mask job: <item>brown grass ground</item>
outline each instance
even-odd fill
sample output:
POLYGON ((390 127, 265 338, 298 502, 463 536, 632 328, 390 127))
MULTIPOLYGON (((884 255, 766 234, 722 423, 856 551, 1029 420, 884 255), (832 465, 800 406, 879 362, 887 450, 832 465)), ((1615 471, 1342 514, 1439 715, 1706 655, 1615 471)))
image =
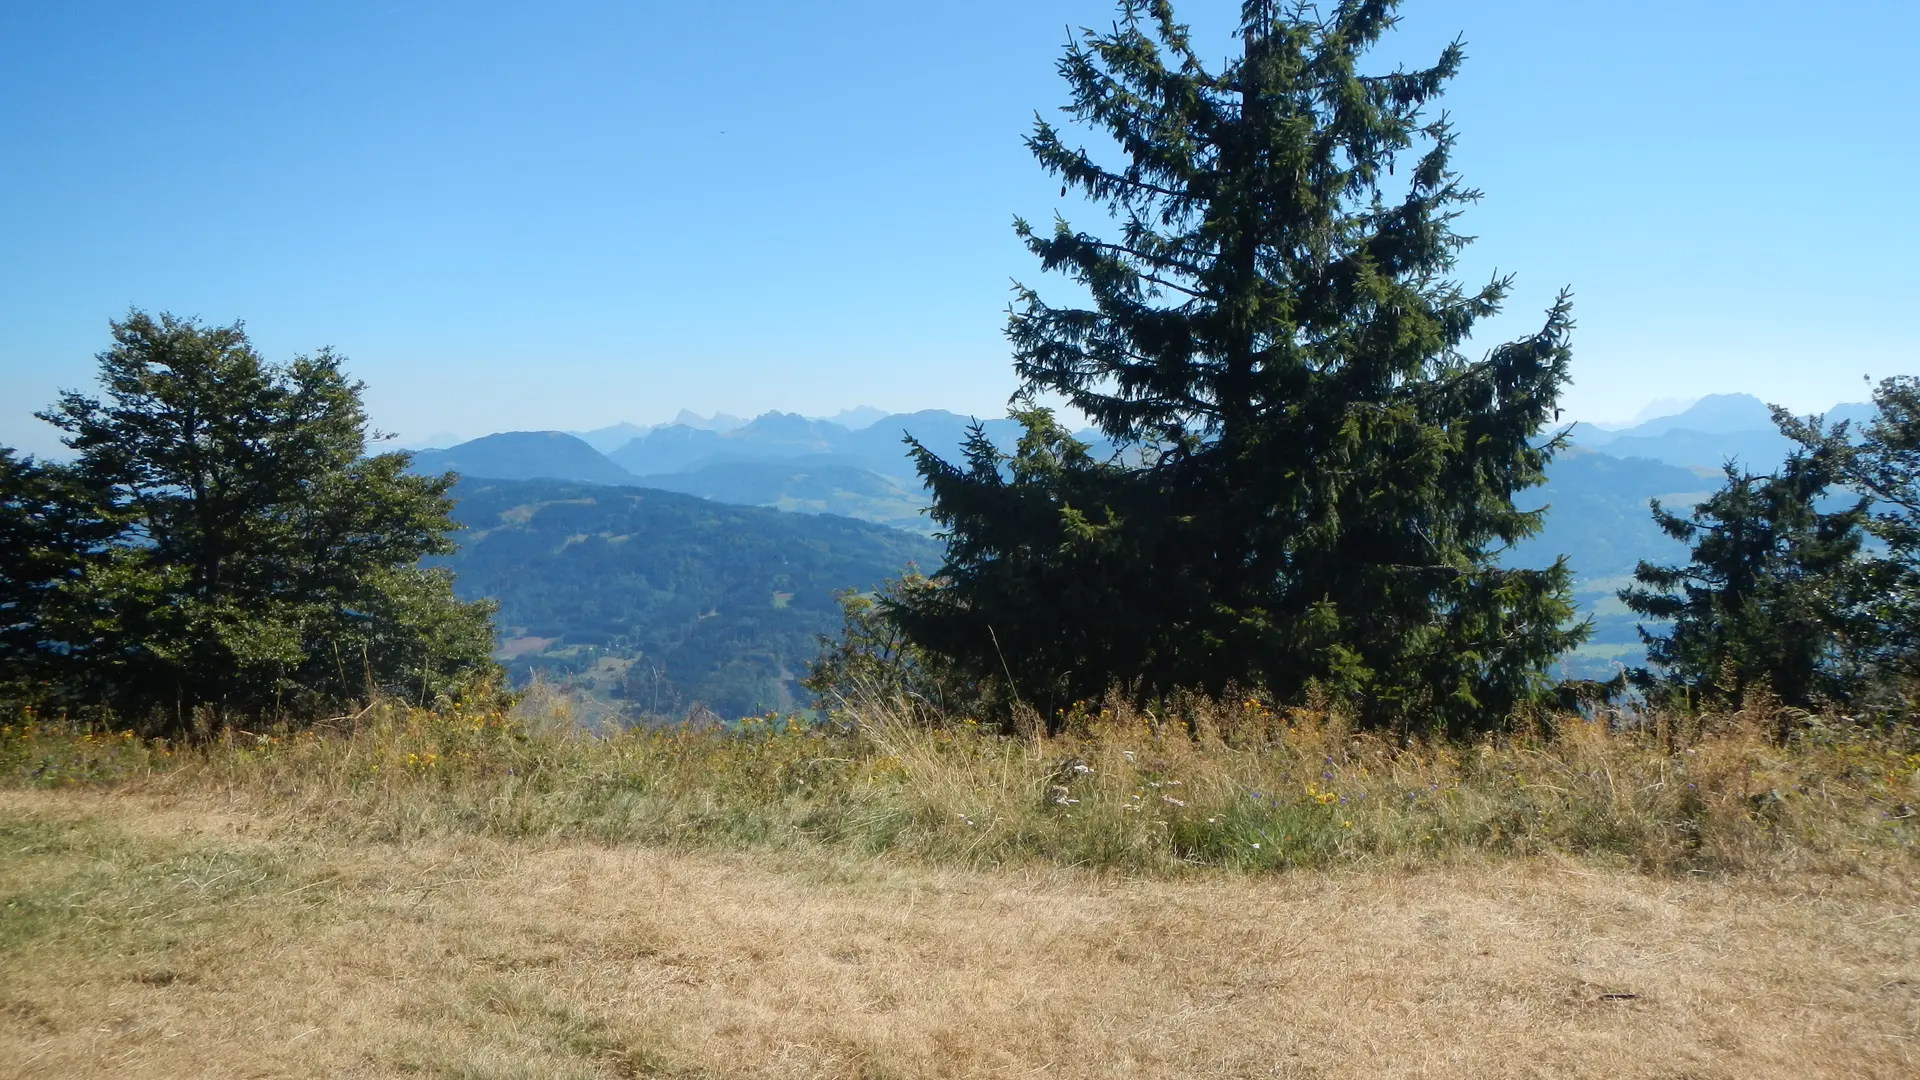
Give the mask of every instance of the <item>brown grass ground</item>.
POLYGON ((971 870, 829 852, 722 853, 459 834, 395 843, 344 842, 215 796, 18 790, 0 792, 0 1075, 15 1077, 441 1076, 446 1077, 1872 1077, 1920 1077, 1920 907, 1907 869, 1837 875, 1644 875, 1563 859, 1510 859, 1421 870, 1341 870, 1143 880, 1064 869, 971 870))

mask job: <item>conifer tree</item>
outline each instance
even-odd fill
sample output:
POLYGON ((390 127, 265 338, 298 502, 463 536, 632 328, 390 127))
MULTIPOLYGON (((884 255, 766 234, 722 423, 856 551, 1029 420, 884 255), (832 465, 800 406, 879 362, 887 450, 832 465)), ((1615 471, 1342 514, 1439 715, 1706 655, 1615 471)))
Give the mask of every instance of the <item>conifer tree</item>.
POLYGON ((1539 527, 1539 514, 1515 509, 1513 494, 1537 483, 1558 441, 1541 436, 1566 376, 1571 307, 1563 293, 1536 334, 1471 360, 1462 351, 1476 321, 1498 310, 1510 287, 1505 277, 1471 290, 1448 278, 1465 238, 1452 223, 1476 195, 1451 171, 1452 127, 1428 111, 1464 58, 1456 41, 1428 68, 1368 74, 1362 58, 1394 25, 1397 0, 1347 0, 1325 7, 1250 0, 1241 9, 1239 55, 1212 71, 1166 0, 1126 0, 1111 31, 1083 33, 1058 66, 1072 93, 1067 114, 1110 139, 1119 159, 1109 165, 1042 120, 1026 142, 1042 167, 1115 219, 1113 235, 1015 225, 1046 271, 1064 273, 1092 297, 1092 306, 1057 306, 1022 287, 1008 323, 1028 437, 1011 456, 976 438, 959 465, 913 447, 951 548, 941 587, 891 610, 918 643, 1043 708, 1122 685, 1142 694, 1256 683, 1287 700, 1315 681, 1357 703, 1367 723, 1410 721, 1460 732, 1497 724, 1540 689, 1543 669, 1585 633, 1571 621, 1568 569, 1504 569, 1499 553, 1539 527), (1098 461, 1032 402, 1057 397, 1090 419, 1122 453, 1098 461))
POLYGON ((1830 480, 1822 461, 1797 453, 1777 476, 1752 476, 1726 465, 1726 484, 1684 519, 1652 501, 1655 520, 1670 537, 1691 544, 1691 561, 1683 566, 1637 565, 1635 585, 1619 592, 1620 599, 1637 614, 1672 623, 1668 630, 1639 629, 1653 668, 1634 672, 1635 681, 1648 691, 1698 704, 1738 704, 1746 691, 1761 684, 1784 704, 1803 708, 1844 701, 1858 688, 1863 652, 1875 638, 1873 623, 1858 617, 1862 587, 1871 579, 1859 558, 1867 516, 1865 500, 1825 513, 1816 506, 1830 480))
POLYGON ((1873 390, 1874 416, 1860 429, 1844 422, 1828 427, 1821 418, 1801 419, 1777 406, 1772 409, 1777 426, 1800 445, 1838 485, 1869 500, 1864 529, 1882 544, 1866 557, 1850 620, 1874 629, 1867 661, 1873 677, 1905 681, 1910 701, 1914 683, 1920 683, 1920 376, 1899 376, 1882 380, 1873 390))

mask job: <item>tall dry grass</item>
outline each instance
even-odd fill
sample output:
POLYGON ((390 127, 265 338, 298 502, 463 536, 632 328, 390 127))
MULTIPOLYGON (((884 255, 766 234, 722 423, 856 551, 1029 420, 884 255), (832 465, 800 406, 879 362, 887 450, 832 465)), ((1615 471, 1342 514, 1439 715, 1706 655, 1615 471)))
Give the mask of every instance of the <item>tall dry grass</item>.
POLYGON ((769 720, 738 731, 583 732, 561 700, 537 693, 510 712, 454 705, 428 712, 384 703, 307 731, 235 731, 208 745, 181 747, 22 719, 0 727, 0 1078, 313 1076, 846 1078, 1018 1076, 1119 1077, 1911 1077, 1920 1067, 1920 932, 1913 819, 1919 759, 1897 735, 1815 723, 1780 745, 1765 711, 1622 731, 1569 719, 1556 732, 1466 745, 1399 743, 1349 731, 1334 710, 1278 714, 1254 702, 1191 703, 1177 716, 1088 709, 1058 739, 1009 738, 898 706, 862 706, 845 729, 769 720))
POLYGON ((230 732, 212 744, 175 747, 121 733, 70 730, 26 717, 0 728, 0 776, 10 785, 81 785, 151 794, 213 792, 332 835, 384 841, 467 833, 728 848, 827 848, 969 866, 1052 864, 1164 875, 1208 867, 1251 871, 1344 865, 1392 866, 1554 853, 1648 871, 1845 871, 1866 862, 1911 861, 1920 849, 1920 753, 1907 730, 1871 730, 1840 721, 1806 721, 1783 744, 1771 709, 1704 717, 1655 716, 1629 728, 1568 716, 1552 730, 1464 744, 1397 741, 1348 729, 1336 708, 1276 711, 1255 700, 1185 702, 1175 714, 1144 713, 1117 702, 1064 717, 1067 734, 1050 739, 1005 737, 963 718, 926 717, 903 703, 867 701, 847 710, 852 723, 823 727, 771 716, 734 730, 582 731, 561 696, 536 690, 511 709, 454 705, 427 711, 381 701, 358 715, 298 731, 230 732))

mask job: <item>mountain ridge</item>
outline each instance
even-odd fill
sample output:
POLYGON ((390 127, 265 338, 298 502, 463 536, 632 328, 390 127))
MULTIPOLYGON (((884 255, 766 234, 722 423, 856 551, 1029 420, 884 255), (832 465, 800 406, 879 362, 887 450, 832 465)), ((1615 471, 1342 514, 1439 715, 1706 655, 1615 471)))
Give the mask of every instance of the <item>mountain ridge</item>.
MULTIPOLYGON (((1767 404, 1751 394, 1709 394, 1682 411, 1623 428, 1605 429, 1578 422, 1568 432, 1573 445, 1625 458, 1638 457, 1683 467, 1717 469, 1730 459, 1747 472, 1764 473, 1776 469, 1794 449, 1794 444, 1777 430, 1767 404)), ((1821 414, 1828 423, 1846 420, 1857 425, 1874 415, 1869 403, 1842 402, 1821 414)))
POLYGON ((549 479, 608 484, 626 483, 633 479, 630 474, 577 436, 557 431, 513 431, 488 435, 444 449, 414 452, 411 467, 414 472, 433 474, 451 471, 462 475, 507 480, 549 479))

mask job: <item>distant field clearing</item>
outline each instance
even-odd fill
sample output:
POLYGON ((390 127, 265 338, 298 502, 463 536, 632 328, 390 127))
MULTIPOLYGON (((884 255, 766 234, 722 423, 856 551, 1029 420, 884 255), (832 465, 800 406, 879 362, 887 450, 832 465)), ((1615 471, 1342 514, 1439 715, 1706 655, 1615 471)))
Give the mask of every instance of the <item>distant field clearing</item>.
POLYGON ((538 654, 557 642, 559 638, 548 638, 523 636, 508 639, 502 642, 495 651, 495 655, 502 659, 510 659, 525 655, 538 654))

